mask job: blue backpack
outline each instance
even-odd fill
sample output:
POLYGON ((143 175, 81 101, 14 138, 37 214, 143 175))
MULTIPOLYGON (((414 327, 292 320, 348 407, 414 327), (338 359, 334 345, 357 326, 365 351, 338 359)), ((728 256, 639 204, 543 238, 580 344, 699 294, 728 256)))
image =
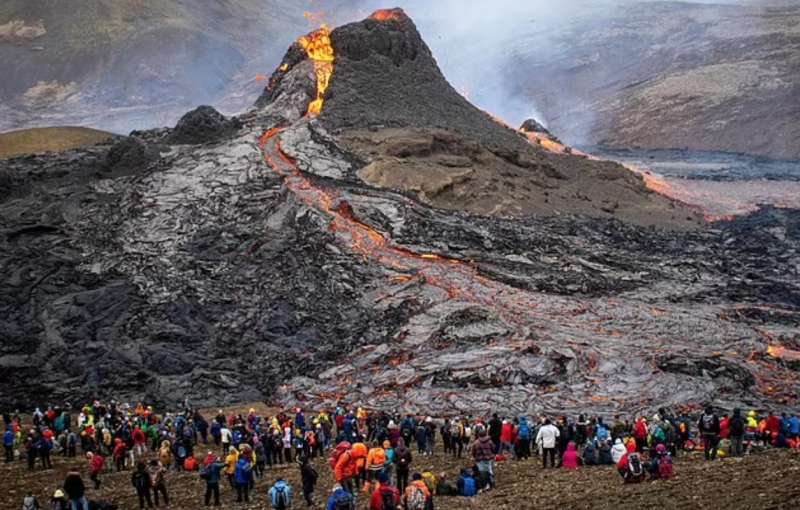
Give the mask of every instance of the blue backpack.
POLYGON ((474 477, 462 477, 462 496, 469 497, 474 497, 477 493, 477 489, 474 477))
POLYGON ((529 439, 530 437, 530 428, 527 423, 528 422, 522 422, 519 427, 518 436, 519 438, 524 439, 529 439))

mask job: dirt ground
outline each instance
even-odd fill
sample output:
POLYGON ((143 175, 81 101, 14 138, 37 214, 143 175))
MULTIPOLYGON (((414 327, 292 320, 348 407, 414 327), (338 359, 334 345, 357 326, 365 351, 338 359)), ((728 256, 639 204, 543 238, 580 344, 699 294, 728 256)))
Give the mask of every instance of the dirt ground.
MULTIPOLYGON (((543 470, 538 457, 519 462, 509 461, 498 463, 496 469, 497 489, 473 498, 435 498, 436 509, 489 509, 568 508, 797 508, 800 503, 800 454, 795 451, 769 451, 741 459, 728 459, 705 463, 701 454, 682 454, 675 461, 675 477, 668 481, 647 482, 636 485, 623 485, 614 467, 592 467, 570 472, 560 469, 543 470)), ((0 465, 0 478, 3 482, 0 494, 0 509, 18 509, 27 490, 32 490, 42 506, 48 503, 53 491, 61 485, 68 469, 78 467, 89 487, 88 464, 83 458, 68 460, 55 456, 53 470, 27 471, 24 461, 0 465)), ((222 509, 269 509, 266 493, 277 477, 284 477, 296 491, 300 486, 299 468, 293 464, 267 471, 264 478, 256 482, 255 496, 249 505, 235 504, 235 492, 223 481, 221 488, 222 509)), ((167 483, 173 509, 195 509, 201 507, 205 484, 196 473, 169 473, 167 483)), ((139 506, 130 482, 130 470, 120 473, 105 473, 102 477, 103 484, 99 492, 88 488, 87 495, 94 500, 107 500, 117 503, 120 509, 134 509, 139 506)), ((433 457, 414 456, 412 471, 445 472, 449 481, 454 483, 461 468, 468 465, 466 460, 457 460, 443 454, 440 441, 433 457)), ((332 473, 324 459, 316 459, 314 463, 320 476, 315 497, 317 508, 323 508, 333 485, 332 473)), ((305 508, 301 494, 295 493, 294 508, 305 508)), ((368 509, 367 497, 360 497, 357 509, 368 509)), ((206 451, 202 446, 197 449, 198 458, 206 451)), ((220 449, 212 449, 219 455, 220 449)))

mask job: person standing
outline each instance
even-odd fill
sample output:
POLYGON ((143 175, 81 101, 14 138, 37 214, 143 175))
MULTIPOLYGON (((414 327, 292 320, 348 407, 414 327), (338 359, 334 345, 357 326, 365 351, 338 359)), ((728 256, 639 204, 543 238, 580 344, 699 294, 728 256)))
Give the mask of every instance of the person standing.
POLYGON ((718 417, 713 412, 713 408, 707 407, 705 412, 701 417, 698 423, 698 427, 703 441, 704 452, 706 460, 716 460, 717 446, 719 442, 720 424, 718 417))
POLYGON ((164 505, 169 505, 169 499, 166 486, 166 469, 158 460, 154 459, 150 463, 148 471, 153 492, 155 506, 159 507, 159 493, 163 496, 164 505))
POLYGON ((89 506, 88 501, 85 496, 85 486, 80 474, 76 471, 69 471, 65 478, 63 486, 63 490, 66 495, 70 505, 71 510, 88 510, 89 506))
POLYGON ((481 475, 482 481, 480 490, 490 489, 494 487, 494 475, 493 471, 495 454, 494 445, 485 428, 481 427, 477 431, 478 437, 471 447, 471 454, 476 464, 481 475))
POLYGON ((411 451, 405 444, 405 439, 399 438, 397 447, 394 450, 394 459, 398 490, 402 493, 408 484, 410 468, 413 459, 411 451))
POLYGON ((300 468, 303 495, 308 507, 314 506, 313 497, 316 483, 318 478, 318 474, 311 464, 307 456, 302 456, 300 468))
POLYGON ((94 489, 99 490, 101 485, 100 476, 103 470, 105 463, 105 459, 99 454, 95 454, 89 451, 86 455, 89 462, 89 466, 90 478, 94 483, 94 489))
POLYGON ((536 437, 536 444, 541 446, 543 454, 542 452, 543 469, 547 467, 547 459, 549 455, 551 467, 555 468, 555 460, 557 441, 560 434, 558 428, 553 425, 549 419, 546 419, 544 424, 539 430, 536 437))
POLYGON ((151 495, 151 484, 150 477, 145 464, 142 460, 138 462, 131 478, 131 482, 136 491, 138 497, 140 510, 144 508, 146 501, 148 509, 153 507, 151 495))
POLYGON ((212 494, 214 497, 214 506, 220 506, 220 489, 219 484, 222 471, 225 466, 217 457, 212 455, 204 461, 205 466, 200 472, 200 477, 206 481, 206 489, 204 499, 205 506, 209 506, 212 494))
POLYGON ((731 444, 731 457, 741 457, 743 454, 743 442, 746 426, 744 418, 741 414, 741 410, 738 408, 734 408, 732 417, 730 418, 728 427, 731 444))
POLYGON ((240 457, 236 463, 234 475, 235 481, 235 487, 237 494, 237 502, 240 503, 243 501, 249 503, 249 493, 252 475, 251 463, 245 457, 240 457))

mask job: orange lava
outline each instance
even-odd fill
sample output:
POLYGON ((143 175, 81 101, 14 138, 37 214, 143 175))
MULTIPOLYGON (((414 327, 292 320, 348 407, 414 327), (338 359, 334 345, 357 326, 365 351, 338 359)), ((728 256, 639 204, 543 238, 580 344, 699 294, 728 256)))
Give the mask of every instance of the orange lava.
POLYGON ((779 345, 769 345, 767 351, 768 355, 774 358, 779 359, 790 361, 800 361, 800 351, 795 351, 779 345))
POLYGON ((334 51, 330 36, 330 30, 324 25, 307 36, 301 37, 298 41, 314 64, 317 85, 316 98, 309 104, 307 114, 311 117, 317 117, 322 111, 324 103, 324 95, 328 88, 333 71, 333 66, 335 58, 334 51))
POLYGON ((383 22, 388 21, 403 21, 407 19, 407 16, 403 10, 399 8, 395 8, 391 9, 384 9, 375 11, 370 17, 371 19, 383 22))

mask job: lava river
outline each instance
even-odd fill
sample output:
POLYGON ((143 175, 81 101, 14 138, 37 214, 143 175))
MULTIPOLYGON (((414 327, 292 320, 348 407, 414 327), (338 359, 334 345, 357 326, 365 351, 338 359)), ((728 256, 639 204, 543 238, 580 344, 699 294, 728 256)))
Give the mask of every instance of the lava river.
POLYGON ((723 307, 714 305, 678 306, 667 303, 654 307, 652 303, 621 296, 617 299, 578 299, 522 290, 488 278, 473 263, 405 249, 354 216, 350 203, 360 199, 355 192, 331 185, 319 186, 301 172, 295 162, 281 150, 281 129, 269 129, 260 139, 264 159, 298 201, 322 216, 340 244, 356 255, 385 268, 388 283, 375 300, 375 307, 412 298, 426 300, 428 311, 413 319, 386 346, 367 346, 351 354, 360 364, 345 362, 311 380, 300 377, 283 387, 282 401, 328 406, 344 398, 389 407, 399 399, 410 408, 457 412, 467 401, 514 410, 579 410, 589 403, 601 413, 625 409, 730 400, 738 402, 752 384, 757 390, 752 402, 767 400, 789 403, 796 398, 797 376, 768 353, 772 332, 724 319, 723 307), (500 324, 491 343, 477 346, 431 345, 431 331, 450 314, 469 309, 487 310, 500 324), (707 379, 707 371, 714 370, 741 381, 742 388, 721 387, 707 379), (703 366, 696 373, 670 369, 676 358, 696 360, 703 366))

